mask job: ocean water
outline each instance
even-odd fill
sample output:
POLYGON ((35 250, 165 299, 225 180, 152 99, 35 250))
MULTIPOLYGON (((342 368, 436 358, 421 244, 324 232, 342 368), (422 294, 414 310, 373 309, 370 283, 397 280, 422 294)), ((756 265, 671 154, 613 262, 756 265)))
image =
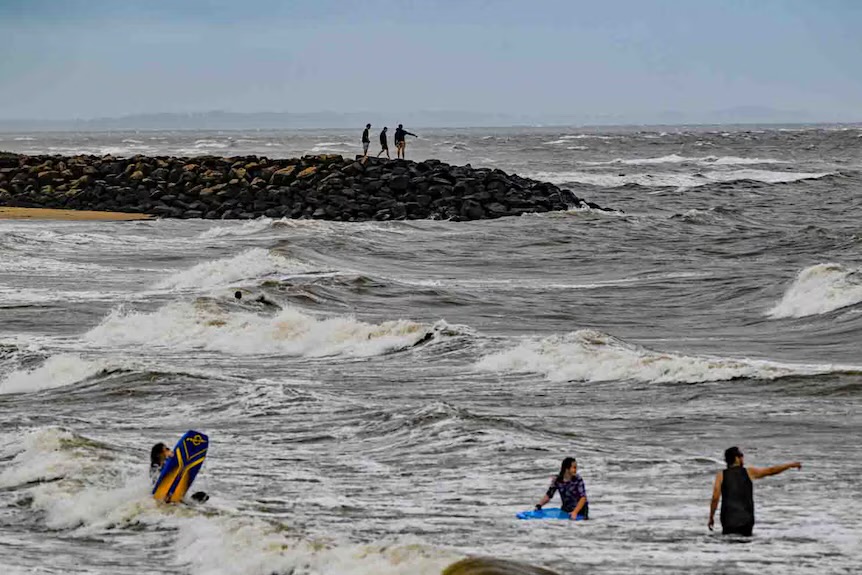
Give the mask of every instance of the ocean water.
MULTIPOLYGON (((555 182, 615 212, 577 211, 464 223, 425 221, 350 224, 315 221, 0 222, 0 564, 4 573, 345 575, 434 574, 462 556, 477 554, 520 560, 570 573, 853 573, 862 563, 862 447, 862 128, 813 128, 521 129, 420 131, 407 156, 493 167, 555 182), (752 540, 726 538, 706 530, 711 483, 730 445, 740 445, 750 466, 801 460, 804 467, 756 483, 757 525, 752 540), (196 485, 213 496, 205 506, 158 506, 148 497, 147 456, 153 442, 173 442, 190 427, 210 434, 212 448, 196 485), (538 501, 563 456, 577 456, 590 498, 591 522, 518 522, 513 515, 538 501)), ((0 149, 30 153, 293 155, 308 153, 357 153, 359 132, 0 134, 0 149)))

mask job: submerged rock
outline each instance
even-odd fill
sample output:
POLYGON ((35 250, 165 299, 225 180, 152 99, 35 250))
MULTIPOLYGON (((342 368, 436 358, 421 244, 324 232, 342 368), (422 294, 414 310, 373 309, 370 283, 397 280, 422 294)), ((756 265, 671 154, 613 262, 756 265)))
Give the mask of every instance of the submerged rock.
POLYGON ((225 158, 210 156, 191 158, 86 156, 34 156, 0 153, 0 206, 124 211, 176 218, 241 219, 260 217, 312 218, 345 221, 419 219, 479 220, 578 208, 603 209, 551 184, 525 178, 496 169, 449 165, 434 159, 418 162, 369 158, 348 159, 332 154, 280 160, 254 156, 225 158))

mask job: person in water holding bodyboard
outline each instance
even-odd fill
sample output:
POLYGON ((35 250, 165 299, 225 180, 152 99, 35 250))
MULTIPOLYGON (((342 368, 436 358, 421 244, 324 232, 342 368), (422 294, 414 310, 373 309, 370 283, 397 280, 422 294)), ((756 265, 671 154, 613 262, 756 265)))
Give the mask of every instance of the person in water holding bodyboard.
POLYGON ((152 484, 155 484, 161 474, 164 464, 169 458, 173 456, 173 452, 166 444, 159 442, 154 445, 151 450, 149 476, 152 484))
POLYGON ((562 503, 561 508, 563 512, 569 515, 571 520, 589 520, 589 508, 584 481, 578 473, 578 465, 575 457, 567 457, 562 461, 559 474, 553 478, 551 484, 542 499, 535 507, 536 511, 540 512, 543 506, 549 502, 555 493, 559 492, 562 503))
POLYGON ((708 526, 709 530, 714 530, 714 516, 720 499, 721 503, 720 519, 723 534, 736 534, 751 537, 755 521, 753 491, 752 481, 765 477, 778 474, 792 468, 801 469, 801 463, 795 462, 765 468, 745 467, 743 454, 737 446, 727 448, 724 455, 727 467, 716 475, 710 507, 708 526))
MULTIPOLYGON (((156 499, 168 502, 176 502, 181 501, 194 479, 205 457, 208 441, 205 435, 190 431, 181 438, 175 450, 168 448, 166 444, 160 442, 155 444, 151 449, 149 474, 153 487, 153 494, 156 499), (184 445, 188 442, 189 446, 184 445)), ((210 498, 205 492, 199 491, 191 495, 192 500, 199 503, 206 502, 210 498)))

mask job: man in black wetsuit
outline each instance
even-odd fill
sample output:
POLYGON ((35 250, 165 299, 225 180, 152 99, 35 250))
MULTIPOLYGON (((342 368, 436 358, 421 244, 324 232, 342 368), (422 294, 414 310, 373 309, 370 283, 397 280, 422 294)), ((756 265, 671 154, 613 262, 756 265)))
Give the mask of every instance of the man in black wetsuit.
POLYGON ((792 468, 801 469, 801 463, 795 462, 764 468, 744 467, 744 456, 738 447, 730 447, 725 452, 726 469, 718 473, 715 480, 710 509, 708 527, 711 531, 714 525, 714 516, 720 499, 721 503, 720 519, 723 534, 734 534, 750 536, 755 522, 753 488, 752 481, 765 477, 778 474, 792 468))
POLYGON ((368 123, 362 133, 362 139, 361 139, 363 150, 363 160, 367 159, 368 154, 368 150, 370 143, 369 131, 371 127, 371 123, 368 123))
POLYGON ((381 149, 377 156, 378 158, 385 151, 388 159, 391 159, 389 154, 387 137, 387 133, 388 127, 384 127, 380 133, 379 138, 381 149))
POLYGON ((403 129, 403 125, 399 124, 395 132, 394 137, 396 148, 397 158, 405 159, 406 145, 405 135, 410 135, 418 138, 418 136, 403 129))

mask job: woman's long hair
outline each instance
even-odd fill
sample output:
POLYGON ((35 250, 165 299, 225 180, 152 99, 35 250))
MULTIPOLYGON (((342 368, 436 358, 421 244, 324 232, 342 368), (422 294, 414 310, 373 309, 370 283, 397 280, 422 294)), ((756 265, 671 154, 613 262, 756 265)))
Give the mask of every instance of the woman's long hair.
POLYGON ((151 466, 160 467, 164 463, 162 459, 163 454, 164 450, 167 446, 161 442, 154 445, 151 450, 151 466))
POLYGON ((572 457, 567 457, 562 460, 560 471, 556 479, 557 482, 563 482, 566 471, 571 467, 572 463, 576 463, 576 458, 572 457))

